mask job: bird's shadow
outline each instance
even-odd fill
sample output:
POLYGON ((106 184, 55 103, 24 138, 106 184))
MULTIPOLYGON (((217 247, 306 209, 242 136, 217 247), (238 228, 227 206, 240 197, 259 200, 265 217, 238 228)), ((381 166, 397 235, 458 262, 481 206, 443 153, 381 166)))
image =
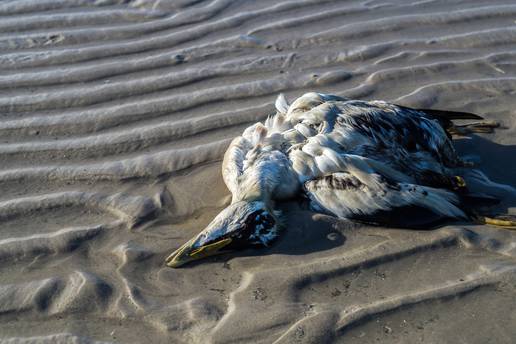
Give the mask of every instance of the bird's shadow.
POLYGON ((454 140, 454 144, 460 156, 466 156, 471 155, 479 157, 480 161, 477 168, 485 173, 492 181, 516 187, 516 145, 504 145, 493 142, 483 137, 477 135, 473 135, 468 138, 458 140, 454 140))
MULTIPOLYGON (((282 230, 279 237, 268 247, 255 248, 231 253, 225 258, 221 256, 222 261, 235 257, 247 257, 264 256, 277 254, 286 255, 305 255, 311 253, 329 250, 343 245, 346 240, 345 231, 339 225, 340 220, 332 217, 319 214, 304 210, 299 209, 290 212, 286 215, 288 226, 282 230)), ((282 205, 291 208, 297 204, 293 203, 282 205)))
MULTIPOLYGON (((495 211, 499 213, 507 213, 509 208, 516 207, 516 177, 516 145, 505 145, 496 143, 477 135, 473 135, 468 138, 455 140, 454 144, 460 156, 465 157, 472 157, 478 159, 474 168, 482 172, 493 182, 511 187, 513 188, 512 192, 504 192, 500 200, 501 202, 495 211)), ((484 193, 490 194, 488 188, 484 193)))
MULTIPOLYGON (((289 202, 281 205, 287 227, 282 231, 279 237, 272 246, 263 250, 262 255, 273 254, 303 255, 319 251, 329 250, 344 244, 346 240, 345 232, 346 228, 342 220, 329 216, 315 213, 305 209, 296 202, 289 202)), ((351 222, 347 221, 345 224, 354 226, 351 222)))

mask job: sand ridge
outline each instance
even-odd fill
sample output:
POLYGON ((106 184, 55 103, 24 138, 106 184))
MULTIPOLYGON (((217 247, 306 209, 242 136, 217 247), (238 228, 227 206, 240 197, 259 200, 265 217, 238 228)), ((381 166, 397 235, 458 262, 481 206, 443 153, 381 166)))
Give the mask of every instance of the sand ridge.
POLYGON ((479 168, 500 185, 496 191, 503 200, 497 211, 515 213, 516 197, 516 99, 516 45, 515 6, 511 1, 431 0, 415 1, 349 0, 254 1, 214 0, 151 1, 19 0, 0 2, 0 343, 420 343, 513 343, 516 337, 516 232, 470 224, 449 225, 430 231, 412 231, 364 226, 305 211, 297 202, 282 205, 290 225, 276 244, 269 248, 219 256, 175 270, 163 265, 166 256, 202 229, 230 201, 220 173, 220 160, 231 139, 246 127, 271 115, 275 98, 280 91, 291 99, 311 90, 364 99, 384 99, 408 106, 470 111, 503 124, 497 132, 455 141, 459 151, 479 163, 479 168))

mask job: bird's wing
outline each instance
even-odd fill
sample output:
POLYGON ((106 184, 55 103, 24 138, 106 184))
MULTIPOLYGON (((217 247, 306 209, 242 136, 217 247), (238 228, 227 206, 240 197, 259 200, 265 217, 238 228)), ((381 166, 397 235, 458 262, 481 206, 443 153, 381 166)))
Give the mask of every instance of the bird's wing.
POLYGON ((447 187, 451 168, 463 165, 455 150, 450 139, 439 122, 416 110, 400 107, 393 104, 377 101, 335 101, 322 104, 302 113, 297 109, 297 119, 302 121, 294 126, 306 137, 305 142, 309 147, 313 143, 332 148, 341 154, 352 154, 370 158, 413 177, 412 182, 425 185, 439 187, 447 187))
POLYGON ((335 173, 304 182, 304 189, 313 210, 328 213, 338 217, 352 219, 364 222, 399 227, 426 228, 450 219, 460 219, 467 217, 458 206, 459 201, 456 195, 448 191, 407 183, 398 183, 375 173, 370 174, 354 171, 335 173))
POLYGON ((359 133, 368 137, 379 146, 390 146, 394 144, 408 151, 426 151, 432 154, 440 162, 452 166, 456 164, 458 157, 446 132, 438 120, 428 117, 425 113, 415 110, 380 101, 352 101, 338 104, 342 114, 337 120, 337 128, 340 123, 350 126, 359 133))
POLYGON ((344 150, 348 152, 359 144, 366 144, 377 148, 392 147, 403 149, 409 152, 429 152, 438 163, 448 166, 456 166, 460 160, 457 155, 450 139, 440 121, 435 117, 424 112, 381 101, 371 101, 349 100, 338 98, 331 98, 326 95, 309 93, 297 99, 289 108, 287 118, 302 129, 303 135, 313 136, 319 133, 325 134, 339 142, 344 150), (311 133, 306 128, 315 129, 315 133, 311 133))

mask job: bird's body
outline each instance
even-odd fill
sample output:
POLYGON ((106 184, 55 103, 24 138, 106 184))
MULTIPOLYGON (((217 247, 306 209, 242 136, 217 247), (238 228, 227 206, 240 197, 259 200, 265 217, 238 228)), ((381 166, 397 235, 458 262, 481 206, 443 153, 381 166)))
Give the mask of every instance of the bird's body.
POLYGON ((169 265, 178 266, 196 255, 199 249, 205 249, 205 256, 222 248, 231 249, 249 245, 267 245, 277 236, 281 221, 276 208, 276 201, 301 197, 306 198, 313 210, 352 220, 398 227, 421 228, 432 226, 445 220, 464 220, 469 216, 461 205, 461 195, 467 193, 463 179, 454 172, 465 165, 454 149, 448 129, 453 128, 451 118, 480 119, 477 115, 429 110, 415 110, 381 101, 359 101, 314 92, 303 95, 290 105, 281 94, 276 101, 277 113, 262 123, 256 123, 245 130, 242 135, 234 139, 225 153, 222 170, 224 180, 232 194, 232 204, 211 223, 208 228, 169 257, 169 265), (186 252, 196 252, 185 258, 186 252))
MULTIPOLYGON (((354 218, 373 223, 384 222, 374 218, 376 213, 410 205, 425 208, 436 214, 436 218, 445 217, 466 217, 456 205, 458 199, 452 192, 435 188, 436 184, 453 186, 454 174, 450 171, 461 164, 449 137, 438 121, 425 113, 378 101, 371 102, 348 100, 339 97, 315 93, 308 93, 299 98, 289 108, 280 106, 277 113, 263 123, 258 123, 245 130, 243 134, 232 142, 225 155, 223 166, 224 180, 233 194, 233 201, 249 201, 257 199, 272 201, 304 195, 310 199, 312 208, 344 218, 354 218)), ((400 222, 391 225, 404 225, 400 222)))

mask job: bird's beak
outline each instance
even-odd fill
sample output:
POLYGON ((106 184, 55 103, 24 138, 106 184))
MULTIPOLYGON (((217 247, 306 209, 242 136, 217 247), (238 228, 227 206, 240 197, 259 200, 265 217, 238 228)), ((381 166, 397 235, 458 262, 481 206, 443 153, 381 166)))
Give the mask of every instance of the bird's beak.
POLYGON ((183 245, 171 254, 166 260, 167 266, 174 268, 179 267, 189 262, 225 252, 222 249, 228 245, 232 240, 231 238, 227 238, 202 246, 195 248, 193 246, 197 238, 194 238, 189 241, 183 245))

